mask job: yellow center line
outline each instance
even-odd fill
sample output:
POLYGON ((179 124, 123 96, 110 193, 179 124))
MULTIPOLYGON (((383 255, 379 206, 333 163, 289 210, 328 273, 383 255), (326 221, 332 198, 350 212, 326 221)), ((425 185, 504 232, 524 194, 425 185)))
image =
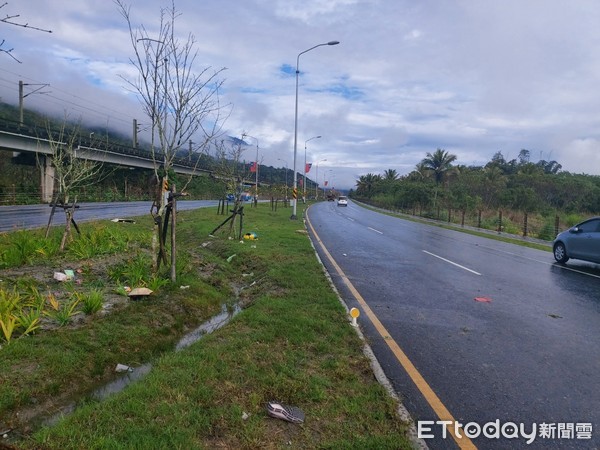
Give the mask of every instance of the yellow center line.
MULTIPOLYGON (((350 281, 324 245, 310 222, 306 213, 306 221, 323 252, 333 266, 345 285, 362 307, 365 313, 411 379, 415 384, 423 396, 439 418, 439 420, 457 422, 454 418, 398 344, 394 340, 375 314, 368 305, 365 300, 350 281)), ((476 449, 476 447, 470 439, 464 435, 457 436, 453 426, 449 426, 448 430, 458 445, 462 449, 476 449)))

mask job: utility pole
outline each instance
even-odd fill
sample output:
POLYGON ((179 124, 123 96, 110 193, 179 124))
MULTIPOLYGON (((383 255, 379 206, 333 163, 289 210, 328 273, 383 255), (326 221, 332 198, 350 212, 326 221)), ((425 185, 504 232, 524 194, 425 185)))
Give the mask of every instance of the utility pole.
POLYGON ((138 147, 138 126, 137 119, 133 119, 133 147, 136 148, 138 147))
POLYGON ((23 124, 23 81, 19 79, 19 108, 20 114, 19 119, 20 117, 19 123, 21 127, 23 124))
POLYGON ((45 87, 50 86, 50 84, 36 84, 24 83, 21 79, 19 82, 19 123, 22 127, 24 120, 24 116, 23 99, 28 96, 34 93, 38 92, 42 94, 48 93, 50 92, 40 92, 39 91, 45 87), (41 86, 29 93, 24 95, 24 86, 41 86))

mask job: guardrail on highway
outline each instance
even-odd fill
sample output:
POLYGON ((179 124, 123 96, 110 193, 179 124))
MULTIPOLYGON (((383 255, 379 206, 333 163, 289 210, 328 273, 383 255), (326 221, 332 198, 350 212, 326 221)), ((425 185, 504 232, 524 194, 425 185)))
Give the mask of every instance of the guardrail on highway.
MULTIPOLYGON (((26 139, 48 142, 60 142, 61 136, 70 135, 69 131, 73 132, 74 128, 62 133, 56 128, 53 129, 51 125, 35 123, 26 123, 20 124, 19 122, 4 118, 0 118, 0 141, 3 135, 13 137, 17 136, 26 139)), ((91 138, 89 132, 83 133, 79 132, 78 145, 83 148, 87 148, 110 153, 117 154, 139 158, 150 161, 161 161, 163 158, 163 153, 159 151, 152 152, 151 150, 138 147, 128 146, 123 144, 91 138)), ((202 155, 196 153, 185 157, 176 157, 174 161, 175 165, 191 168, 195 167, 202 155)), ((203 172, 210 171, 205 161, 204 164, 199 164, 197 170, 203 172)), ((7 150, 24 151, 24 149, 12 149, 8 144, 1 146, 7 150)))

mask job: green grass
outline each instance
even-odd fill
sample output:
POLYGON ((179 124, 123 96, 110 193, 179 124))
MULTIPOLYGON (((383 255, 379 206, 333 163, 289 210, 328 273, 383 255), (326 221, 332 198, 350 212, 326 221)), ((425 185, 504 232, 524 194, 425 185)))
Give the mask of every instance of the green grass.
MULTIPOLYGON (((101 402, 88 401, 54 427, 40 429, 16 442, 22 448, 247 448, 410 448, 405 426, 396 415, 396 404, 374 378, 369 362, 362 352, 362 344, 316 258, 301 221, 289 221, 290 208, 280 208, 274 213, 267 204, 245 209, 245 232, 257 232, 258 241, 228 240, 224 233, 210 239, 207 234, 224 219, 210 210, 178 213, 178 283, 161 287, 159 292, 146 301, 128 301, 108 314, 87 316, 83 322, 13 340, 0 350, 0 422, 10 423, 16 411, 68 394, 81 394, 99 381, 106 380, 117 363, 137 366, 149 361, 155 364, 149 376, 101 402), (236 297, 246 308, 227 325, 178 353, 171 350, 180 336, 236 297), (306 415, 306 423, 297 425, 267 417, 265 403, 273 399, 302 408, 306 415)), ((94 261, 84 279, 91 279, 89 290, 102 283, 105 292, 113 291, 140 272, 135 252, 124 259, 132 264, 121 266, 94 261)))

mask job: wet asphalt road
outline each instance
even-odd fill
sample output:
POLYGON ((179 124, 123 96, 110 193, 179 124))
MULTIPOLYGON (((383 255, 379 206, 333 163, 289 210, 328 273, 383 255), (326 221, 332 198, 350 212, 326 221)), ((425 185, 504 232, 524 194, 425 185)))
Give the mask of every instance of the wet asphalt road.
MULTIPOLYGON (((76 223, 97 220, 120 218, 130 218, 145 215, 149 215, 152 202, 148 201, 130 202, 81 203, 80 208, 76 209, 75 216, 76 223)), ((23 206, 0 206, 0 231, 8 231, 46 227, 52 209, 47 205, 25 205, 23 206)), ((179 200, 177 204, 177 209, 182 210, 206 207, 217 206, 218 200, 179 200)), ((52 225, 65 225, 65 215, 62 209, 56 209, 52 225)))
MULTIPOLYGON (((479 437, 470 440, 480 449, 521 448, 600 448, 600 266, 572 260, 564 267, 555 264, 551 253, 394 218, 364 209, 351 202, 347 209, 332 202, 323 202, 308 209, 309 222, 343 272, 453 417, 461 423, 475 422, 481 427, 490 422, 524 424, 527 434, 535 424, 554 433, 555 439, 538 437, 529 446, 522 437, 508 440, 479 437), (591 439, 576 439, 587 435, 576 430, 592 423, 591 439)), ((321 249, 315 245, 347 305, 361 309, 359 322, 384 370, 415 421, 438 421, 437 415, 368 318, 321 249)), ((432 425, 429 434, 436 436, 426 442, 433 449, 458 448, 453 438, 441 439, 442 425, 432 425)))

